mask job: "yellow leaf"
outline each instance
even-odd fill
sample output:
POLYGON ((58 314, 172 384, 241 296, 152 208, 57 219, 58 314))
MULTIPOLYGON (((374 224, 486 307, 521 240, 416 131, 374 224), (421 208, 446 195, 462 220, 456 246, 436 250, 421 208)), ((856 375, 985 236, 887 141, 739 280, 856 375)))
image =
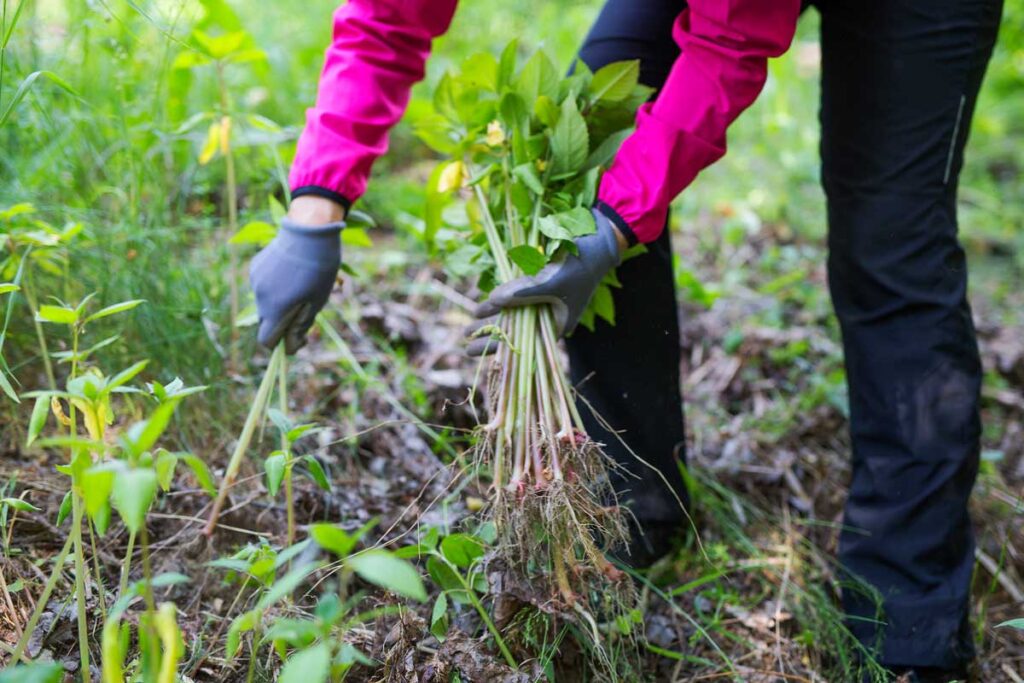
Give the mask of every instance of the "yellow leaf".
POLYGON ((232 124, 232 120, 229 116, 225 116, 221 119, 220 130, 220 153, 226 157, 230 150, 230 140, 232 124))
POLYGON ((218 146, 220 141, 220 130, 221 126, 219 122, 215 122, 209 127, 207 138, 202 149, 198 160, 201 165, 204 165, 214 158, 218 150, 218 146))
POLYGON ((98 415, 94 404, 74 397, 71 401, 73 405, 81 411, 86 429, 91 439, 99 442, 102 438, 102 418, 98 415))
POLYGON ((69 418, 65 414, 59 399, 55 396, 51 398, 51 410, 58 422, 65 426, 70 426, 71 423, 69 418))
POLYGON ((462 161, 453 161, 446 165, 440 176, 438 183, 438 192, 444 193, 461 187, 464 181, 467 177, 465 167, 462 161))

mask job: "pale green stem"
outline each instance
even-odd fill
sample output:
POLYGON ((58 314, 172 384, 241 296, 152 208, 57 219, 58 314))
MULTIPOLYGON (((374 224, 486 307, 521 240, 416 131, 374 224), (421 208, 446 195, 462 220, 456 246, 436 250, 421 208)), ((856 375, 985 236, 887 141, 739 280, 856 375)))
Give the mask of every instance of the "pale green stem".
POLYGON ((277 377, 277 370, 284 358, 284 344, 279 344, 273 352, 238 441, 231 457, 204 531, 207 536, 211 536, 215 529, 229 490, 233 484, 256 428, 263 417, 271 389, 277 377))
POLYGON ((481 208, 485 232, 492 254, 495 259, 502 282, 507 282, 513 279, 513 270, 508 259, 507 252, 489 210, 486 198, 481 187, 478 183, 473 188, 481 208))
POLYGON ((73 535, 69 535, 55 562, 50 575, 31 615, 23 630, 22 635, 13 652, 11 662, 23 659, 27 662, 31 660, 24 654, 29 641, 46 606, 59 578, 67 557, 73 546, 73 535))
MULTIPOLYGON (((291 546, 295 541, 295 527, 294 500, 292 476, 292 469, 290 465, 291 455, 290 445, 286 434, 282 433, 281 438, 281 447, 288 462, 286 466, 284 485, 285 485, 287 527, 286 545, 291 546)), ((287 397, 287 370, 286 363, 283 359, 279 366, 278 390, 279 398, 279 409, 282 415, 286 415, 288 406, 287 397)))
POLYGON ((127 591, 130 572, 136 538, 136 533, 133 531, 129 531, 128 543, 124 561, 122 567, 119 586, 119 598, 125 595, 127 591))
POLYGON ((38 344, 42 358, 49 387, 51 391, 56 391, 57 385, 45 335, 41 322, 37 319, 35 314, 38 310, 37 301, 32 288, 29 283, 30 276, 26 274, 23 292, 31 310, 38 344))
MULTIPOLYGON (((75 490, 76 481, 72 480, 72 507, 73 521, 72 536, 74 540, 75 566, 75 588, 81 673, 83 683, 89 683, 91 677, 89 664, 88 628, 86 606, 86 589, 85 578, 89 569, 84 556, 82 535, 83 513, 83 501, 75 490)), ((72 358, 70 376, 73 380, 77 376, 79 340, 79 328, 75 324, 72 328, 72 358)), ((69 435, 74 438, 77 432, 77 412, 73 403, 69 402, 69 435)))

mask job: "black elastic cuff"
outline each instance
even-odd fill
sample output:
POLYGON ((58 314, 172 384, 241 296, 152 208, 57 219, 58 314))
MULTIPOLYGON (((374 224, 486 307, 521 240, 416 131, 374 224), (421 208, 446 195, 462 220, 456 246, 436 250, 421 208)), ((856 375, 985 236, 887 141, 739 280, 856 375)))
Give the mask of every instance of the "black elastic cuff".
POLYGON ((610 220, 620 231, 624 236, 631 247, 639 243, 639 240, 627 222, 608 204, 598 199, 594 206, 598 210, 610 220))
POLYGON ((291 191, 291 198, 294 199, 301 196, 315 196, 327 199, 335 202, 342 206, 347 215, 353 202, 337 192, 318 186, 309 185, 296 188, 291 191))

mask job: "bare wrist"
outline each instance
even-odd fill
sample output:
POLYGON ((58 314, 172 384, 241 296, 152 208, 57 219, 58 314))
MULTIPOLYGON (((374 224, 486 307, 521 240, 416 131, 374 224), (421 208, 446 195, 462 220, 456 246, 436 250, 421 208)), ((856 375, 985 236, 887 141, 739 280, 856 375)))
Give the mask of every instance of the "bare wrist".
POLYGON ((327 198, 311 195, 305 195, 292 200, 287 216, 291 221, 299 225, 312 226, 319 226, 342 221, 345 216, 345 208, 340 204, 327 198))

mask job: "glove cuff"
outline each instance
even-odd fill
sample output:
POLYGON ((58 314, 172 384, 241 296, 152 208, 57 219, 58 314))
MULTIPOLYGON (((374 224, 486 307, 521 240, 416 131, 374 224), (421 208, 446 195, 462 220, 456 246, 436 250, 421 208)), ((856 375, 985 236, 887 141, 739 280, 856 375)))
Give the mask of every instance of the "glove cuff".
POLYGON ((346 226, 345 221, 339 221, 323 225, 311 226, 301 224, 293 221, 287 218, 282 218, 280 225, 281 230, 297 236, 309 236, 313 237, 322 236, 334 236, 339 234, 346 226))

